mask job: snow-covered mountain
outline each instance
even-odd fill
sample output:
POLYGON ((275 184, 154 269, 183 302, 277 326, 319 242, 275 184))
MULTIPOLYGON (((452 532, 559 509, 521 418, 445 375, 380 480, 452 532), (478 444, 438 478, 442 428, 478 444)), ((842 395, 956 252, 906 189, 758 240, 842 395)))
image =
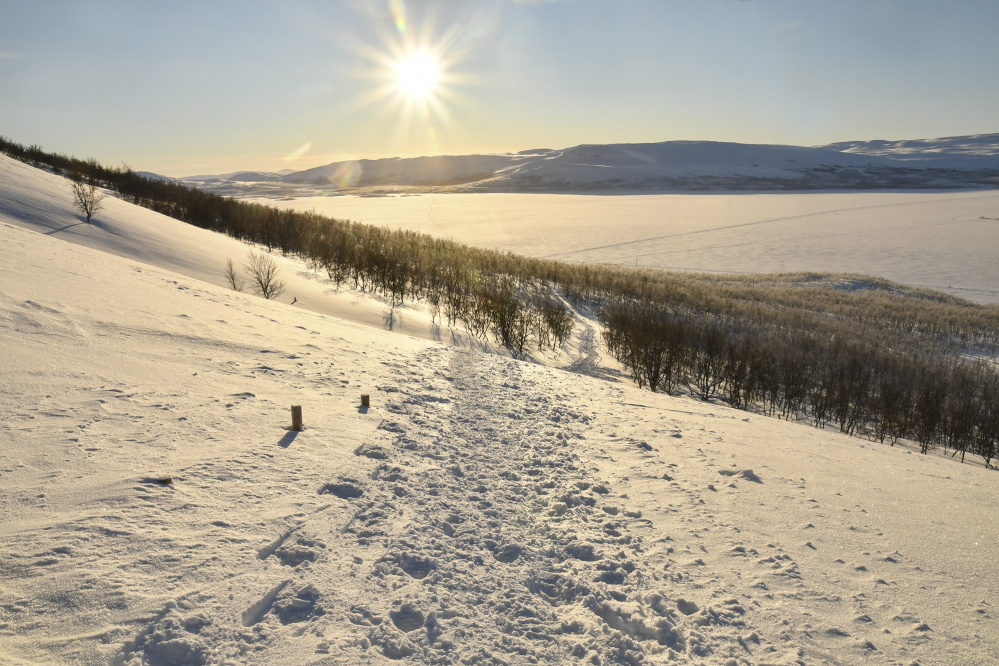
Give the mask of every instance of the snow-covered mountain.
POLYGON ((207 183, 228 181, 235 182, 280 182, 287 174, 269 172, 253 171, 239 171, 230 173, 218 175, 198 175, 177 179, 182 182, 203 182, 207 183))
POLYGON ((999 134, 917 141, 895 141, 847 142, 816 147, 744 144, 703 141, 678 141, 636 144, 583 145, 561 150, 536 149, 510 154, 417 157, 343 161, 289 174, 242 172, 220 176, 194 176, 180 180, 223 193, 247 196, 306 194, 310 191, 354 190, 358 188, 442 188, 448 191, 747 191, 930 189, 999 186, 999 134))
MULTIPOLYGON (((579 320, 567 369, 472 350, 444 330, 434 340, 403 334, 357 317, 359 293, 331 302, 325 313, 220 288, 221 262, 245 246, 114 199, 90 226, 73 215, 67 181, 2 157, 0 161, 0 649, 0 663, 171 666, 222 664, 713 664, 997 664, 999 580, 995 575, 997 472, 937 455, 920 456, 904 443, 891 447, 693 400, 649 393, 608 372, 579 373, 607 363, 589 319, 579 320), (291 405, 303 408, 305 430, 289 431, 291 405)), ((305 268, 278 256, 284 277, 307 280, 305 268)))
POLYGON ((982 134, 923 140, 909 140, 887 141, 881 140, 845 142, 830 144, 823 148, 860 155, 866 155, 884 157, 903 162, 923 163, 933 166, 945 165, 954 168, 972 168, 979 165, 995 168, 999 155, 999 134, 982 134))

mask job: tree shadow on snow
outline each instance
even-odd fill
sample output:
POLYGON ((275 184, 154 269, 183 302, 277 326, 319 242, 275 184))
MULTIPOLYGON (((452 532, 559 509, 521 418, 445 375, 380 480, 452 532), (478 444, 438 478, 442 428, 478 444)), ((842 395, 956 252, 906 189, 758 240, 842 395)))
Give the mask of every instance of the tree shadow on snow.
POLYGON ((383 312, 383 328, 390 331, 394 331, 396 326, 401 327, 405 327, 405 321, 402 315, 402 313, 398 312, 396 308, 394 308, 387 312, 383 312))
POLYGON ((87 224, 83 221, 80 221, 73 224, 70 224, 58 229, 53 229, 49 231, 44 233, 43 235, 53 235, 63 231, 70 230, 68 229, 87 224))

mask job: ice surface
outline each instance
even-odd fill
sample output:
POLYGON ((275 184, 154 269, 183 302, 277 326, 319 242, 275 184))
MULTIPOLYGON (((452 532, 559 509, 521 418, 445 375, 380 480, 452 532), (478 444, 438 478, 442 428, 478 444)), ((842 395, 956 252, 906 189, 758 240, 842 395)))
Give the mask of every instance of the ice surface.
POLYGON ((409 229, 482 247, 571 261, 602 262, 681 270, 742 273, 800 271, 847 272, 877 276, 910 285, 933 288, 977 302, 999 302, 999 190, 955 193, 829 193, 594 196, 549 194, 427 194, 397 197, 320 197, 268 202, 275 206, 303 210, 395 228, 409 229))

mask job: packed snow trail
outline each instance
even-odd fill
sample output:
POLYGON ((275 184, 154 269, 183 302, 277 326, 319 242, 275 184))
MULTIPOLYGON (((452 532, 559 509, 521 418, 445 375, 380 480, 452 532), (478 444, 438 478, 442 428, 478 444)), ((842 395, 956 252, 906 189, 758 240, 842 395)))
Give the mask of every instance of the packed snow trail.
MULTIPOLYGON (((730 631, 746 628, 746 609, 735 597, 702 609, 696 602, 674 597, 670 588, 685 575, 662 567, 672 548, 646 545, 652 524, 597 473, 578 447, 591 418, 577 410, 548 371, 497 357, 444 349, 425 350, 414 363, 386 363, 392 381, 378 386, 386 398, 382 408, 363 413, 377 424, 355 449, 346 469, 317 485, 314 497, 324 504, 290 518, 290 524, 243 566, 259 570, 272 561, 271 572, 256 578, 249 572, 235 575, 260 588, 238 623, 222 621, 224 600, 203 590, 189 591, 170 603, 115 656, 116 665, 208 663, 227 658, 266 662, 273 650, 282 650, 282 627, 295 624, 293 636, 312 636, 316 652, 329 664, 378 663, 379 657, 429 664, 498 664, 561 663, 580 659, 609 664, 651 663, 654 655, 670 660, 728 655, 738 643, 730 631), (339 626, 335 639, 325 639, 331 621, 339 626)), ((187 484, 227 475, 214 460, 179 472, 187 484)), ((239 468, 254 458, 240 457, 232 462, 239 468)))
MULTIPOLYGON (((683 650, 683 638, 673 627, 668 614, 621 623, 627 633, 608 639, 600 633, 598 613, 615 615, 609 584, 625 599, 631 574, 642 577, 628 557, 641 549, 641 538, 627 534, 631 517, 602 522, 598 506, 609 489, 594 479, 573 449, 588 418, 577 412, 543 378, 525 376, 526 368, 479 355, 452 352, 446 366, 439 362, 435 382, 418 384, 418 392, 400 391, 386 407, 391 412, 408 412, 413 430, 391 420, 380 427, 398 435, 376 475, 401 476, 411 455, 434 461, 419 474, 408 473, 408 485, 393 485, 393 494, 416 497, 417 516, 375 566, 375 576, 408 583, 392 598, 391 607, 407 609, 407 618, 425 617, 422 625, 383 621, 370 631, 367 640, 390 656, 400 654, 425 663, 490 663, 558 663, 567 657, 601 656, 615 663, 630 653, 643 654, 646 648, 626 635, 629 630, 654 641, 650 649, 660 653, 667 645, 683 650), (403 468, 391 464, 401 455, 403 468), (427 581, 410 584, 406 577, 427 581)), ((359 453, 381 459, 383 448, 361 449, 359 453)), ((378 614, 368 607, 357 609, 365 619, 378 614)))

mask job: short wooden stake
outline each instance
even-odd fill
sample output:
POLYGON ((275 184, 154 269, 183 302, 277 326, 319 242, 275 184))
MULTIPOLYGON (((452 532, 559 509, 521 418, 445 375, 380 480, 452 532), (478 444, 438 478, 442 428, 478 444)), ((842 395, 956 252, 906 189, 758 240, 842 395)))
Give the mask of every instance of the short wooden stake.
POLYGON ((370 407, 370 402, 369 395, 367 394, 362 394, 361 397, 361 406, 364 407, 370 407))
POLYGON ((302 406, 291 406, 292 418, 292 431, 301 431, 302 427, 302 406))

